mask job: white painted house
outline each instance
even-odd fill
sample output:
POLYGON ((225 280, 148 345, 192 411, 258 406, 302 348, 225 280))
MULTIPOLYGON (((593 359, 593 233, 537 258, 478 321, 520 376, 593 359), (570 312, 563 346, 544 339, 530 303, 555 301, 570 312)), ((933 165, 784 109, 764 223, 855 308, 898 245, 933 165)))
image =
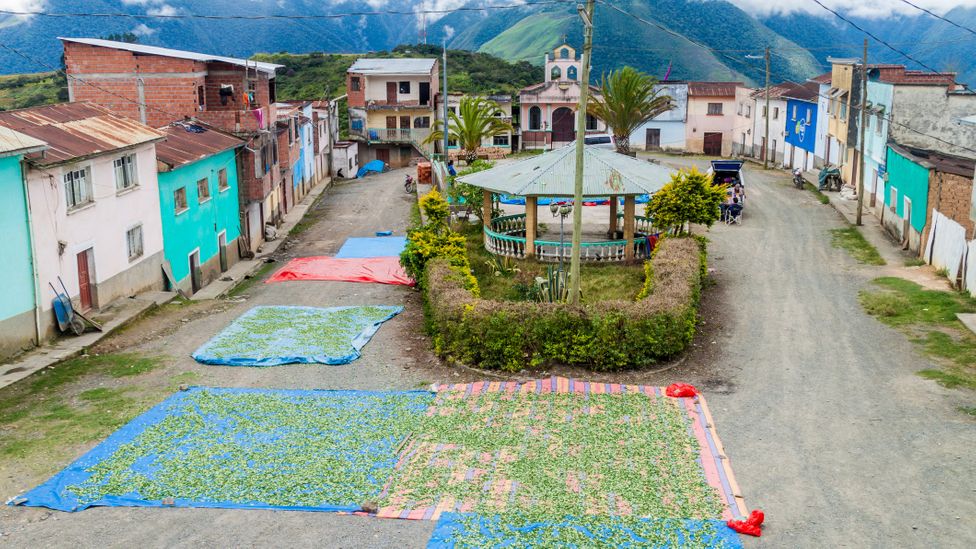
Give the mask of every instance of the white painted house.
MULTIPOLYGON (((27 155, 27 188, 39 288, 50 297, 49 282, 59 288, 60 276, 79 310, 98 309, 119 298, 130 296, 140 291, 163 288, 163 247, 156 165, 155 143, 165 138, 164 133, 89 103, 67 103, 0 113, 0 125, 48 143, 47 151, 27 155)), ((50 299, 43 299, 41 315, 45 336, 53 335, 56 326, 50 299)))
POLYGON ((751 94, 754 104, 753 111, 757 114, 753 117, 754 125, 752 129, 753 139, 753 155, 760 160, 765 159, 767 155, 771 164, 780 165, 784 163, 786 148, 786 141, 787 101, 784 95, 794 89, 797 85, 791 82, 785 82, 769 88, 768 114, 765 88, 758 89, 751 94), (766 142, 766 127, 767 115, 769 120, 768 142, 766 142))
POLYGON ((673 151, 684 150, 686 143, 686 127, 688 107, 688 82, 662 82, 655 86, 659 96, 669 96, 672 100, 673 108, 666 112, 662 113, 641 125, 630 137, 631 149, 652 151, 657 150, 673 151))

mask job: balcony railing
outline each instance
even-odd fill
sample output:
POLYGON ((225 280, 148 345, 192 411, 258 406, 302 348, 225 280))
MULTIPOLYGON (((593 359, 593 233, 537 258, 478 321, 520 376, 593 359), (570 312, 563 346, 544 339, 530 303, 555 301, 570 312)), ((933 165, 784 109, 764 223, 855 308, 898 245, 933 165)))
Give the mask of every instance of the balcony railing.
MULTIPOLYGON (((494 218, 489 227, 484 230, 486 250, 496 255, 524 259, 526 242, 525 231, 525 213, 494 218)), ((623 262, 626 258, 627 241, 622 239, 581 243, 581 261, 593 263, 600 262, 623 262)), ((538 239, 534 241, 536 258, 541 261, 552 262, 569 259, 572 245, 570 240, 562 242, 538 239)), ((649 252, 646 237, 654 233, 653 222, 647 217, 635 217, 635 231, 634 240, 631 244, 634 248, 634 258, 639 260, 649 258, 649 252)))
POLYGON ((353 130, 353 132, 365 138, 370 142, 422 143, 430 134, 430 129, 390 128, 367 128, 364 130, 353 130))

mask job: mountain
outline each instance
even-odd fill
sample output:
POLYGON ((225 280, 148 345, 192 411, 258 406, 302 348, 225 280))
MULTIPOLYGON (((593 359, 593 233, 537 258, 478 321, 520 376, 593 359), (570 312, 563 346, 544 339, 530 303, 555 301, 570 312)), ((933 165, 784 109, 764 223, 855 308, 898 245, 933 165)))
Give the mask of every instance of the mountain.
MULTIPOLYGON (((60 65, 61 46, 56 36, 101 36, 134 32, 141 43, 245 57, 258 52, 313 52, 358 53, 389 51, 399 45, 420 42, 421 18, 415 12, 420 0, 132 0, 40 0, 48 13, 126 13, 131 17, 0 17, 0 43, 17 51, 0 48, 0 73, 44 72, 60 65), (144 17, 157 14, 282 15, 346 14, 340 17, 316 19, 165 19, 144 17)), ((771 47, 773 80, 802 80, 826 69, 828 56, 859 56, 863 35, 827 13, 754 16, 726 0, 612 0, 612 4, 652 24, 646 24, 603 3, 597 5, 594 39, 594 75, 628 64, 660 77, 672 65, 672 79, 744 79, 754 84, 764 80, 764 62, 745 57, 771 47)), ((494 54, 508 60, 541 64, 544 53, 565 39, 577 47, 582 43, 582 27, 574 4, 528 3, 514 7, 516 0, 426 0, 427 7, 464 7, 470 10, 427 16, 428 43, 494 54), (510 9, 479 9, 503 4, 510 9)), ((961 81, 976 80, 976 56, 971 56, 976 36, 925 15, 895 16, 879 19, 851 19, 935 68, 959 71, 961 81)), ((955 8, 945 16, 976 29, 976 8, 955 8)), ((907 62, 895 53, 872 43, 869 59, 887 62, 907 62)))

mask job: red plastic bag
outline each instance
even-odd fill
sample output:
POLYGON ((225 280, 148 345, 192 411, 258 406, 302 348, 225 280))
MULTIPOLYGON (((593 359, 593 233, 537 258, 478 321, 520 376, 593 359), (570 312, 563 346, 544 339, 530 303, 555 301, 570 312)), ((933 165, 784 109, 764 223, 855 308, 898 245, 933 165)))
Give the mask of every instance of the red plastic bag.
POLYGON ((698 393, 696 388, 692 385, 684 383, 673 383, 666 388, 665 394, 670 397, 680 398, 681 397, 692 397, 697 396, 698 393))
POLYGON ((753 510, 750 515, 746 520, 730 520, 726 523, 728 527, 739 533, 757 537, 761 537, 761 526, 764 521, 764 513, 759 510, 753 510))

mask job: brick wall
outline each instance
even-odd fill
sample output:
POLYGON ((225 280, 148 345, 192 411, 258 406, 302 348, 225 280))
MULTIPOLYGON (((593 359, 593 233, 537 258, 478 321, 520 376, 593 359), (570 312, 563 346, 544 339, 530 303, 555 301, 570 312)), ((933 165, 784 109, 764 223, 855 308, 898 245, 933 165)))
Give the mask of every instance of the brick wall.
POLYGON ((349 108, 350 107, 364 108, 366 103, 365 98, 365 92, 366 78, 362 74, 354 73, 347 73, 346 89, 348 96, 347 100, 349 108), (352 77, 358 77, 360 81, 360 87, 359 91, 353 91, 351 84, 352 77))
MULTIPOLYGON (((967 177, 941 172, 933 172, 929 182, 929 199, 930 209, 935 209, 958 223, 964 227, 968 238, 976 238, 973 221, 970 217, 973 181, 971 177, 967 177)), ((928 218, 931 219, 931 212, 928 218)))

